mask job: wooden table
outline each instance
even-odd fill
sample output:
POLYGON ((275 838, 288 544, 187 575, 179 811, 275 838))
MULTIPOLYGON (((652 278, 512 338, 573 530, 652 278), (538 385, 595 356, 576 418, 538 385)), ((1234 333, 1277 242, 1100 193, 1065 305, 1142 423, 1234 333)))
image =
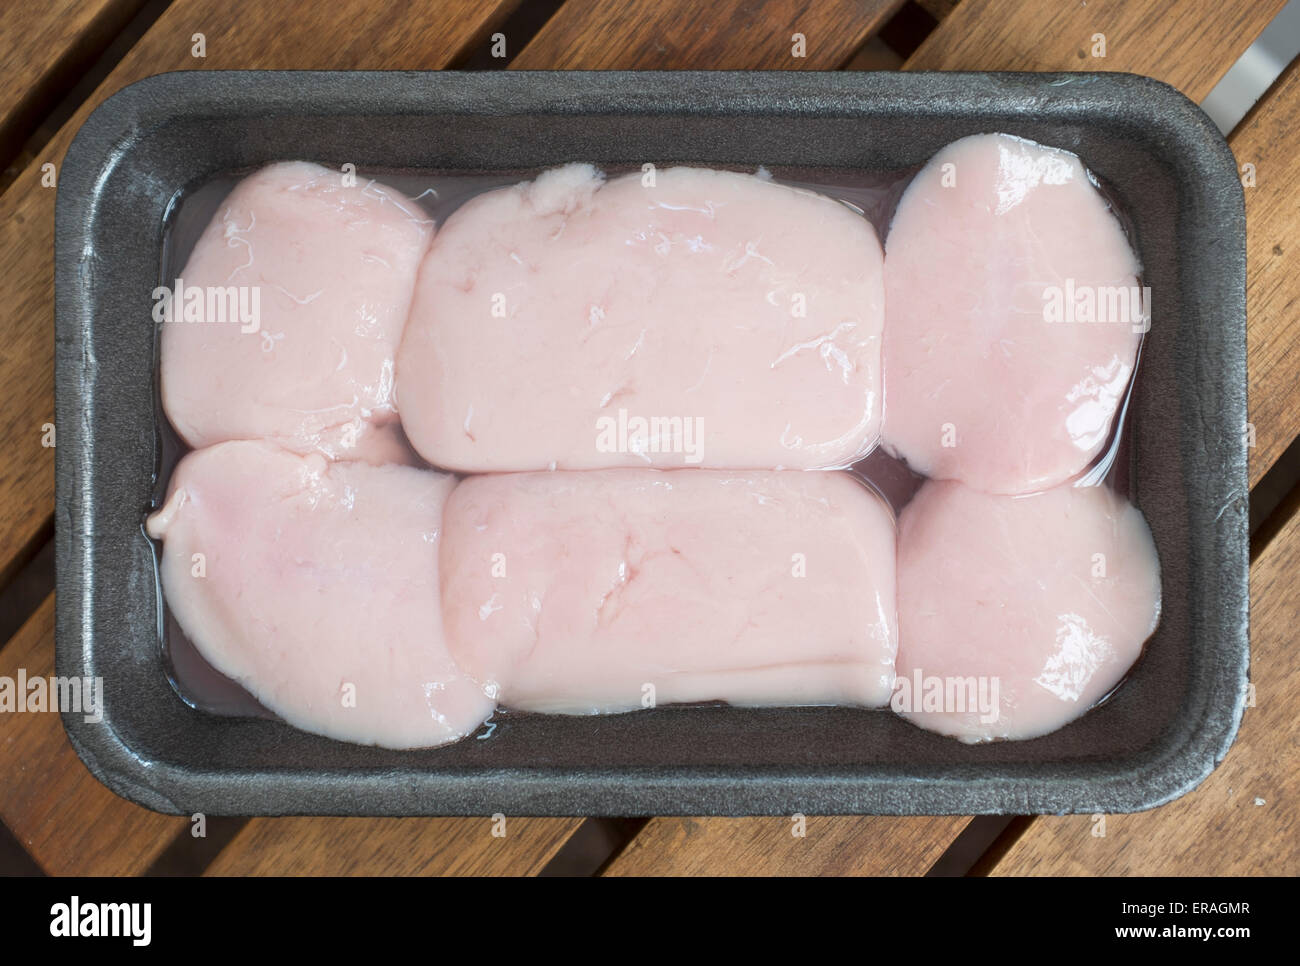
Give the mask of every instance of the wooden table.
MULTIPOLYGON (((53 0, 14 6, 0 25, 0 144, 8 169, 0 183, 0 386, 0 628, 0 675, 53 673, 53 605, 49 547, 53 524, 53 450, 45 445, 53 418, 52 249, 55 192, 42 183, 46 163, 57 166, 81 121, 109 94, 139 78, 172 69, 291 68, 644 68, 1125 70, 1155 76, 1202 100, 1281 7, 1283 0, 1235 4, 1212 0, 916 0, 715 0, 707 5, 690 0, 423 0, 398 6, 383 0, 324 5, 311 0, 170 0, 53 0), (491 56, 496 33, 506 37, 506 59, 491 56), (794 34, 804 35, 805 57, 793 58, 794 34), (1092 56, 1098 33, 1106 35, 1105 57, 1092 56), (194 56, 199 33, 206 56, 194 56)), ((1251 453, 1252 502, 1267 510, 1252 543, 1252 653, 1256 700, 1226 761, 1195 793, 1149 813, 1108 817, 1105 837, 1096 837, 1092 818, 808 818, 805 838, 793 837, 788 819, 509 819, 505 837, 493 836, 491 819, 211 818, 201 839, 187 818, 154 814, 115 797, 91 777, 69 746, 56 714, 0 715, 0 866, 71 874, 210 873, 947 874, 1300 873, 1300 783, 1296 775, 1300 734, 1300 600, 1300 500, 1291 448, 1300 427, 1296 307, 1300 297, 1300 209, 1300 69, 1293 63, 1229 139, 1240 163, 1254 165, 1255 184, 1247 188, 1250 410, 1257 441, 1251 453)))

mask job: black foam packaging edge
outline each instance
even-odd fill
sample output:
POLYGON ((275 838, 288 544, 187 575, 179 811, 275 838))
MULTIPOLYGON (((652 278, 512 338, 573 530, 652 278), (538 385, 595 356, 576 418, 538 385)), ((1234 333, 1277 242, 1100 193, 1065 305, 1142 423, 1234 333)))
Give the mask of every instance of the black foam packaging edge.
POLYGON ((68 736, 91 771, 114 792, 157 811, 188 814, 485 815, 1029 814, 1137 811, 1177 798, 1200 783, 1227 753, 1244 709, 1248 666, 1248 580, 1244 202, 1235 162, 1221 135, 1195 104, 1157 80, 1116 73, 606 72, 335 72, 235 71, 166 73, 135 83, 105 101, 81 127, 59 173, 55 241, 57 674, 104 679, 103 721, 65 711, 68 736), (342 744, 270 720, 217 717, 186 706, 167 680, 158 643, 162 603, 142 522, 161 458, 155 415, 156 328, 149 314, 169 208, 184 191, 222 172, 293 158, 374 168, 518 169, 581 160, 599 164, 685 163, 896 169, 918 164, 958 137, 994 130, 1078 152, 1129 216, 1154 308, 1130 413, 1127 476, 1131 497, 1150 523, 1162 564, 1162 624, 1127 681, 1109 700, 1058 732, 1032 741, 967 745, 921 731, 892 714, 841 708, 673 708, 609 717, 502 715, 490 736, 434 750, 400 752, 342 744))

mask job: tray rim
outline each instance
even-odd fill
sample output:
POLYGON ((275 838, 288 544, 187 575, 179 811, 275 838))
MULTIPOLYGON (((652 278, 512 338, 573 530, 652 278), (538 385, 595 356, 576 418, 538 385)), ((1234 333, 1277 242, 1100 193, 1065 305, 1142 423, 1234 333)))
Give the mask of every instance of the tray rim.
MULTIPOLYGON (((441 97, 473 97, 478 112, 544 105, 555 113, 588 114, 591 97, 609 107, 612 97, 634 97, 652 113, 655 95, 687 95, 700 88, 741 108, 775 96, 792 105, 807 97, 843 96, 842 110, 850 116, 872 100, 928 88, 928 98, 908 107, 919 116, 942 115, 946 96, 994 106, 1006 94, 1067 94, 1098 106, 1120 102, 1143 117, 1218 180, 1199 186, 1199 197, 1233 233, 1223 267, 1232 302, 1221 307, 1223 349, 1244 375, 1245 315, 1244 199, 1231 150, 1201 109, 1172 87, 1141 75, 1105 72, 1073 73, 975 72, 541 71, 463 73, 432 71, 252 71, 173 71, 136 81, 101 103, 80 128, 61 166, 56 211, 56 421, 64 438, 56 449, 56 672, 82 677, 98 642, 86 574, 78 569, 97 533, 83 498, 96 452, 95 428, 63 429, 86 412, 89 393, 83 379, 88 321, 79 301, 76 255, 89 245, 99 179, 149 127, 223 100, 226 108, 248 99, 283 107, 310 93, 321 113, 346 113, 350 95, 385 87, 395 109, 416 111, 432 87, 441 97)), ((209 772, 140 756, 110 725, 88 727, 80 715, 62 715, 73 747, 95 776, 120 795, 161 812, 223 814, 483 814, 486 804, 515 815, 689 814, 710 815, 781 814, 776 801, 821 814, 1017 814, 1060 811, 1061 798, 1032 785, 978 778, 890 781, 859 775, 736 774, 703 767, 613 774, 597 767, 555 774, 490 771, 439 779, 444 788, 402 791, 393 786, 419 782, 419 775, 347 774, 348 792, 340 796, 339 775, 304 775, 301 771, 209 772), (717 805, 724 790, 732 806, 717 805)), ((1092 781, 1088 810, 1139 811, 1174 799, 1198 785, 1225 756, 1244 711, 1248 660, 1248 550, 1243 513, 1225 514, 1218 507, 1244 507, 1248 487, 1244 450, 1211 490, 1216 499, 1215 537, 1237 553, 1217 577, 1226 597, 1218 610, 1223 688, 1237 697, 1210 705, 1181 745, 1169 749, 1159 768, 1136 782, 1130 776, 1092 781)), ((1214 415, 1220 429, 1245 423, 1245 381, 1214 415)), ((704 105, 690 113, 727 114, 704 105)))

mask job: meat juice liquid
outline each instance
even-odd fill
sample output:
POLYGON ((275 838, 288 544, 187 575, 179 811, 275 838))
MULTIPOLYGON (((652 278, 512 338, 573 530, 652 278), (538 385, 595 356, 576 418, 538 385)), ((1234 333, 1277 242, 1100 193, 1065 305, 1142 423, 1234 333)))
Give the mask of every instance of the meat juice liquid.
MULTIPOLYGON (((159 643, 171 685, 183 701, 197 709, 225 716, 277 718, 240 685, 211 666, 187 636, 164 603, 159 569, 161 544, 144 534, 143 519, 163 504, 172 471, 189 449, 170 424, 162 408, 158 367, 154 367, 155 421, 159 438, 159 457, 152 503, 142 514, 141 534, 153 547, 159 618, 159 643)), ((885 172, 838 169, 774 167, 770 169, 694 162, 681 163, 760 174, 782 184, 814 191, 840 201, 870 221, 883 244, 898 200, 920 166, 885 172)), ((357 171, 358 183, 372 178, 414 199, 439 226, 466 202, 480 194, 533 179, 547 168, 499 172, 357 171)), ((177 195, 168 208, 158 285, 171 287, 180 276, 194 246, 228 194, 250 170, 225 174, 177 195)), ((845 470, 889 505, 896 518, 925 480, 879 446, 845 470)), ((1105 485, 1128 497, 1130 448, 1126 431, 1132 387, 1141 366, 1136 366, 1108 444, 1078 482, 1105 485)), ((609 177, 642 170, 640 164, 596 165, 609 177)), ((1111 206, 1132 243, 1132 226, 1117 204, 1111 206)), ((160 359, 158 336, 155 340, 155 359, 160 359)), ((1097 187, 1111 201, 1104 184, 1097 187)))

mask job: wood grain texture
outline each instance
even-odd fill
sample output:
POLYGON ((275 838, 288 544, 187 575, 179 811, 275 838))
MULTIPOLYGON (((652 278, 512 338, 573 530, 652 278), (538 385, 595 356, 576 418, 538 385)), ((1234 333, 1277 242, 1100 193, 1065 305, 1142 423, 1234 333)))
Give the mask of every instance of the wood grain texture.
POLYGON ((633 2, 622 0, 568 0, 509 65, 519 69, 832 69, 843 65, 863 42, 902 4, 902 0, 719 0, 705 4, 693 0, 664 0, 633 2), (805 36, 805 56, 793 55, 795 33, 805 36))
POLYGON ((603 873, 612 876, 654 875, 689 876, 924 875, 967 824, 965 817, 806 817, 802 838, 794 834, 796 827, 792 818, 654 818, 603 873))
POLYGON ((0 24, 0 63, 6 66, 0 73, 0 159, 6 163, 17 155, 23 139, 38 122, 41 114, 52 106, 76 80, 77 71, 84 70, 141 7, 144 0, 49 0, 40 3, 18 2, 6 4, 0 24))
POLYGON ((1300 625, 1300 597, 1295 590, 1295 578, 1300 571, 1300 514, 1296 514, 1274 537, 1252 566, 1252 680, 1256 682, 1255 707, 1246 709, 1239 736, 1222 764, 1200 787, 1183 798, 1146 813, 1106 816, 1104 837, 1095 836, 1090 816, 1038 817, 992 871, 997 875, 1281 875, 1300 876, 1300 650, 1295 647, 1296 627, 1300 625))
POLYGON ((1300 192, 1300 153, 1296 144, 1300 125, 1300 61, 1292 65, 1269 93, 1233 133, 1230 142, 1239 165, 1253 164, 1255 185, 1245 188, 1247 227, 1249 418, 1255 429, 1255 446, 1250 452, 1250 482, 1253 487, 1300 432, 1300 192))
POLYGON ((329 818, 261 818, 252 820, 217 857, 205 875, 537 875, 581 823, 581 818, 505 818, 503 827, 490 817, 477 818, 393 819, 329 818))
MULTIPOLYGON (((142 873, 174 837, 190 827, 186 818, 160 815, 130 803, 111 792, 89 773, 69 744, 59 714, 48 711, 0 714, 0 818, 44 870, 51 874, 120 875, 142 873)), ((14 679, 21 667, 29 680, 54 674, 53 599, 51 595, 0 653, 0 675, 14 679)))
POLYGON ((938 70, 1018 70, 1129 71, 1148 75, 1171 84, 1196 101, 1201 101, 1281 8, 1286 0, 1254 0, 1248 3, 1226 3, 1221 0, 1180 0, 1176 2, 1134 2, 1130 0, 1095 0, 1067 2, 1060 0, 962 0, 909 59, 909 69, 938 70), (1093 57, 1094 34, 1105 35, 1105 57, 1093 57))
POLYGON ((4 460, 0 460, 0 565, 17 557, 48 522, 53 505, 53 451, 41 445, 44 424, 53 422, 53 220, 55 189, 41 186, 41 163, 60 163, 71 139, 92 109, 112 93, 145 76, 178 69, 287 68, 352 68, 433 69, 448 66, 518 2, 481 2, 477 0, 422 0, 402 6, 400 13, 386 0, 359 0, 346 6, 346 17, 335 7, 310 0, 286 0, 276 3, 230 4, 222 0, 177 0, 139 41, 92 96, 0 198, 0 386, 0 437, 8 444, 4 460), (192 57, 193 34, 205 34, 206 58, 192 57))
POLYGON ((958 0, 914 0, 924 10, 936 21, 942 21, 950 15, 958 4, 958 0))

